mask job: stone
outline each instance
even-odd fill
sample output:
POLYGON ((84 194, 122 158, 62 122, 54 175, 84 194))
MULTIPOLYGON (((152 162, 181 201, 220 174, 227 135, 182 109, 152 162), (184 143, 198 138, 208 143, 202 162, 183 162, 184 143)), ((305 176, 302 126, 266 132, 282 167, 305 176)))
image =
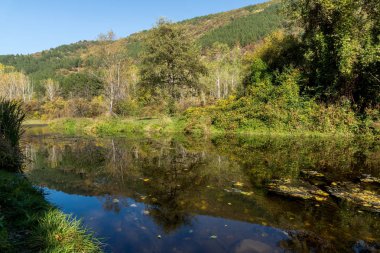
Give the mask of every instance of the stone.
POLYGON ((268 191, 280 195, 287 197, 292 198, 307 200, 326 201, 329 195, 329 194, 323 191, 317 187, 306 182, 295 180, 294 181, 290 180, 272 180, 267 186, 268 191))
POLYGON ((343 201, 345 201, 359 207, 361 209, 373 212, 380 213, 380 197, 377 193, 372 191, 366 190, 359 185, 348 182, 340 183, 339 185, 327 187, 328 192, 333 196, 343 201))
POLYGON ((274 252, 274 249, 269 245, 263 242, 255 240, 249 239, 244 239, 246 240, 242 240, 236 247, 234 251, 236 253, 249 253, 253 252, 258 253, 267 253, 274 252))

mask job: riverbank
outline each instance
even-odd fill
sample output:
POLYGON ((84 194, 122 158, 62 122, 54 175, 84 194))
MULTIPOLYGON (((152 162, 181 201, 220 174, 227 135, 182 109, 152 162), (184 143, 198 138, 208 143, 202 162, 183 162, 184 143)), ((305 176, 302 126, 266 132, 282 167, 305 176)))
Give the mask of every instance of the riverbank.
POLYGON ((102 252, 101 247, 101 243, 90 233, 82 225, 80 221, 76 220, 72 217, 64 214, 55 207, 49 204, 44 197, 44 193, 33 187, 23 175, 14 173, 6 172, 0 170, 0 252, 23 252, 27 249, 31 252, 102 252))
POLYGON ((47 126, 49 131, 58 132, 62 134, 71 135, 106 136, 127 136, 140 135, 157 136, 175 134, 185 134, 198 137, 223 135, 227 134, 252 135, 279 136, 287 137, 292 136, 329 137, 344 137, 353 138, 358 136, 366 138, 375 139, 379 136, 376 131, 366 131, 362 133, 358 133, 347 131, 342 131, 338 129, 332 129, 324 131, 315 131, 291 129, 253 128, 244 128, 230 129, 218 128, 211 124, 205 119, 197 118, 196 120, 183 117, 160 117, 158 118, 98 118, 94 119, 88 118, 64 118, 47 121, 37 121, 33 120, 24 122, 26 127, 47 126))

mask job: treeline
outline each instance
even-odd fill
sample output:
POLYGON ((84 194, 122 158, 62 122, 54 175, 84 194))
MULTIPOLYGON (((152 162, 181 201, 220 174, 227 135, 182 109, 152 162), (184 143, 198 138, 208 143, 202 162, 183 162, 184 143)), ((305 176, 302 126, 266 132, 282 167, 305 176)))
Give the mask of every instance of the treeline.
MULTIPOLYGON (((112 32, 102 35, 84 55, 81 65, 69 71, 60 69, 55 72, 63 74, 40 80, 40 89, 31 88, 33 98, 27 105, 31 117, 46 118, 67 117, 130 116, 147 117, 163 115, 180 115, 188 109, 185 117, 188 122, 188 130, 213 127, 224 130, 265 130, 335 132, 353 133, 378 131, 380 95, 379 50, 379 4, 374 2, 359 3, 354 1, 330 4, 322 0, 285 0, 283 14, 287 21, 287 27, 272 33, 258 42, 248 37, 271 30, 251 28, 256 18, 263 24, 268 16, 274 16, 280 5, 273 4, 263 9, 254 9, 255 14, 239 17, 228 25, 213 31, 223 37, 211 36, 209 42, 218 41, 202 48, 197 42, 197 38, 186 30, 182 24, 176 24, 160 19, 154 28, 144 32, 143 42, 135 46, 141 49, 138 59, 133 58, 123 40, 116 40, 112 32), (242 47, 237 36, 245 29, 249 30, 246 43, 252 40, 252 45, 242 47), (236 44, 222 43, 231 37, 236 44)), ((3 66, 2 77, 8 76, 16 70, 3 66)), ((18 78, 17 87, 30 87, 22 84, 27 78, 18 78)), ((279 24, 283 17, 278 16, 275 22, 279 24)), ((25 100, 22 91, 17 98, 25 100)), ((4 84, 15 85, 6 80, 4 84)))
POLYGON ((79 68, 83 66, 84 62, 80 55, 80 51, 85 49, 96 42, 90 42, 84 41, 69 45, 65 45, 39 53, 32 55, 4 55, 0 56, 0 62, 4 65, 14 67, 16 71, 22 72, 28 76, 33 81, 36 94, 38 95, 44 92, 42 81, 51 78, 58 79, 68 75, 71 72, 76 72, 79 68))
MULTIPOLYGON (((91 82, 100 83, 102 82, 93 75, 94 70, 100 66, 101 62, 99 52, 102 52, 102 46, 98 39, 93 41, 83 41, 69 45, 65 45, 38 53, 30 55, 6 55, 0 56, 0 63, 7 66, 13 66, 17 71, 28 75, 33 85, 35 96, 40 99, 45 95, 45 83, 47 79, 52 79, 60 83, 61 88, 61 96, 68 99, 72 94, 85 93, 92 93, 95 97, 101 94, 97 88, 86 91, 78 91, 77 85, 81 87, 91 82)), ((177 24, 192 40, 197 43, 205 50, 209 48, 216 42, 227 44, 232 47, 239 43, 243 46, 255 42, 264 36, 277 28, 280 19, 272 6, 279 4, 265 3, 231 11, 192 19, 181 22, 177 24), (238 25, 233 25, 232 29, 239 28, 241 31, 233 35, 233 30, 229 28, 223 33, 223 37, 211 35, 215 32, 232 23, 238 23, 238 25), (245 23, 241 23, 244 17, 250 21, 251 28, 245 23), (231 33, 231 37, 226 36, 226 32, 231 33), (257 27, 252 26, 256 21, 257 27), (244 43, 240 38, 244 38, 244 43)), ((138 66, 144 49, 144 42, 149 31, 143 31, 132 35, 125 39, 117 40, 109 40, 108 43, 113 45, 128 56, 133 63, 138 66)))

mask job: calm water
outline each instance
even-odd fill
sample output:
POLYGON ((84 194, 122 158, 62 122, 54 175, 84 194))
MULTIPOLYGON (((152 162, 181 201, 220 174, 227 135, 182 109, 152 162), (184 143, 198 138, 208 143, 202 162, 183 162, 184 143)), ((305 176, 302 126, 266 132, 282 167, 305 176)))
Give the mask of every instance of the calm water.
POLYGON ((30 161, 26 173, 34 184, 45 189, 48 199, 64 211, 84 220, 85 225, 95 231, 98 237, 104 238, 107 252, 304 252, 359 252, 360 247, 354 245, 360 240, 371 242, 380 242, 380 215, 363 211, 332 199, 322 202, 291 200, 268 193, 263 186, 272 179, 285 178, 294 179, 300 177, 300 170, 317 170, 333 181, 351 181, 363 174, 380 177, 380 144, 356 141, 352 142, 335 140, 305 139, 223 137, 211 139, 197 140, 179 136, 163 138, 73 138, 29 133, 24 139, 24 150, 30 161))

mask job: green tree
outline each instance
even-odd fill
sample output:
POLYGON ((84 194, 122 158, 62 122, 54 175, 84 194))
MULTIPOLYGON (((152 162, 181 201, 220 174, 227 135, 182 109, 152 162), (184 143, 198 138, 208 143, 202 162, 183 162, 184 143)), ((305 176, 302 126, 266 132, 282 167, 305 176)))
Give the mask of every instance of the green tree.
POLYGON ((156 27, 152 29, 147 37, 142 58, 141 71, 141 81, 142 87, 146 88, 151 91, 154 95, 158 95, 158 91, 162 91, 169 96, 169 111, 173 114, 174 106, 174 102, 180 99, 182 89, 189 89, 198 90, 198 84, 200 75, 205 72, 205 67, 201 64, 200 55, 197 48, 187 35, 177 26, 160 18, 156 27))
POLYGON ((354 102, 360 103, 365 106, 377 104, 380 102, 380 31, 379 26, 380 14, 380 1, 376 0, 291 0, 285 0, 289 16, 302 30, 302 41, 304 57, 306 61, 305 69, 308 77, 309 84, 317 95, 328 101, 333 101, 345 97, 354 102))

